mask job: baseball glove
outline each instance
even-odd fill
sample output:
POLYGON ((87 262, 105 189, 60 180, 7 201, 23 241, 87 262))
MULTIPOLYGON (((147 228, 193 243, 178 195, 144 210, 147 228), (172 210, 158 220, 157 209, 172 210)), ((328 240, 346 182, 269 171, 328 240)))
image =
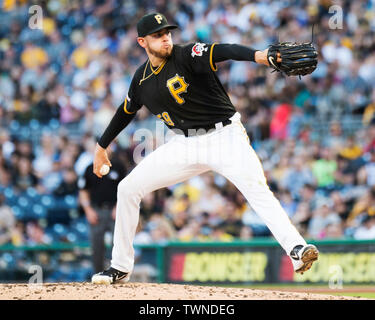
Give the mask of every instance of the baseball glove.
POLYGON ((312 73, 316 69, 318 61, 317 58, 317 52, 312 43, 298 43, 284 42, 282 43, 274 44, 269 47, 267 57, 269 63, 272 68, 276 71, 284 73, 289 76, 303 76, 312 73), (277 53, 280 53, 281 62, 277 62, 277 53))

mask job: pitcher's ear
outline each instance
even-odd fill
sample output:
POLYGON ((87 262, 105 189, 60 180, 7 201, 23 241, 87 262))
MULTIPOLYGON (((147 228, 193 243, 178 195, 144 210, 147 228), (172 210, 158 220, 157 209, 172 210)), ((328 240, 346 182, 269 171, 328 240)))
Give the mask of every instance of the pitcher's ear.
POLYGON ((143 48, 147 47, 146 46, 146 42, 144 38, 142 37, 137 37, 137 41, 139 45, 143 48))

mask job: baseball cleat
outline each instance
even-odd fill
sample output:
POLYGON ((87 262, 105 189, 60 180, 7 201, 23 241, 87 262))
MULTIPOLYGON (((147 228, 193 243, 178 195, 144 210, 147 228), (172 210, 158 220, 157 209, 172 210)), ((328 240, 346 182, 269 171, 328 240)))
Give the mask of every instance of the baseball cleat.
POLYGON ((93 275, 91 281, 92 284, 103 284, 107 285, 117 283, 121 283, 128 282, 130 277, 130 273, 126 273, 110 267, 110 268, 102 272, 93 275))
POLYGON ((291 257, 294 269, 295 272, 303 274, 305 272, 310 269, 314 261, 318 259, 319 252, 317 248, 313 245, 308 245, 304 246, 302 245, 298 245, 291 250, 290 257, 291 257))

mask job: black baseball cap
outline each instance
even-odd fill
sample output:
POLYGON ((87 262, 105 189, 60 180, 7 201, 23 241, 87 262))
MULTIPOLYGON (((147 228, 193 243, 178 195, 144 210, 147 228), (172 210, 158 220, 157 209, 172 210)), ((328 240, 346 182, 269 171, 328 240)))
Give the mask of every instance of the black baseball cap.
POLYGON ((159 13, 152 13, 146 15, 141 18, 137 24, 137 28, 138 36, 141 37, 145 37, 145 36, 159 31, 165 28, 172 29, 178 28, 178 26, 169 24, 166 18, 163 14, 159 13))

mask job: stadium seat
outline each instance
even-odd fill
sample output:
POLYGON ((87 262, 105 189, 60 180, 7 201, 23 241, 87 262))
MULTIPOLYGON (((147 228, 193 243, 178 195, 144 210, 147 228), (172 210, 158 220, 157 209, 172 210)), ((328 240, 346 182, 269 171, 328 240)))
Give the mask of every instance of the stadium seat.
POLYGON ((67 236, 67 240, 72 243, 78 242, 77 241, 78 237, 77 236, 74 232, 68 232, 67 236))
POLYGON ((4 196, 5 196, 5 200, 8 205, 12 205, 16 204, 17 200, 17 198, 15 194, 13 189, 11 188, 5 188, 3 192, 4 196))
POLYGON ((41 126, 38 120, 34 119, 32 119, 29 123, 29 128, 33 131, 39 131, 41 127, 41 126))
POLYGON ((3 261, 5 265, 4 267, 7 269, 14 269, 16 266, 16 260, 13 255, 7 252, 4 252, 0 257, 0 261, 3 261))
POLYGON ((73 222, 72 225, 72 232, 74 232, 75 233, 77 237, 77 241, 81 241, 84 242, 89 240, 89 229, 87 223, 81 222, 76 222, 78 223, 73 222))
POLYGON ((15 217, 18 220, 24 220, 25 217, 24 210, 20 207, 16 205, 15 205, 11 207, 15 217))
POLYGON ((29 187, 28 189, 27 187, 26 194, 27 196, 32 199, 36 197, 37 197, 38 193, 36 189, 31 187, 29 187))
POLYGON ((12 120, 10 123, 9 128, 11 132, 17 133, 20 128, 20 125, 18 121, 16 120, 12 120))
POLYGON ((61 236, 66 234, 67 230, 66 226, 57 223, 53 226, 53 230, 57 235, 61 236))
POLYGON ((20 207, 24 209, 29 208, 30 204, 30 202, 28 198, 24 196, 20 196, 19 198, 18 196, 17 203, 20 207))
POLYGON ((64 197, 64 203, 66 204, 67 208, 76 208, 78 204, 77 202, 78 198, 71 195, 68 195, 64 197))
POLYGON ((43 195, 41 198, 41 204, 47 208, 52 208, 54 205, 53 201, 53 197, 48 195, 43 195))
POLYGON ((52 119, 50 120, 48 125, 50 129, 54 131, 58 129, 60 126, 60 122, 56 119, 52 119))
POLYGON ((47 212, 46 208, 39 204, 34 204, 32 207, 32 212, 35 218, 39 219, 42 218, 46 218, 46 212, 47 212))

